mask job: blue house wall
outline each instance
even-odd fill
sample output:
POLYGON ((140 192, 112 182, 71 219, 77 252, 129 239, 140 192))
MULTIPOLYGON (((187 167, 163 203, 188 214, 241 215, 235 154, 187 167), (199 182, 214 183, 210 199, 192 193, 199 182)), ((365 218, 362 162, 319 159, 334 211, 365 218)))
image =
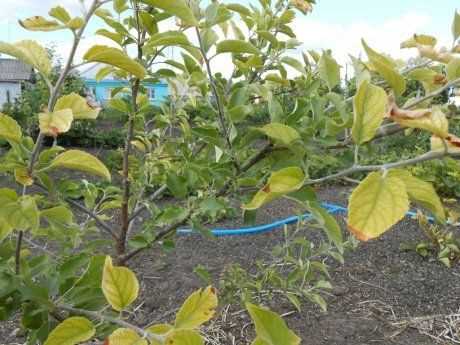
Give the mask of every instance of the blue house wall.
MULTIPOLYGON (((103 105, 107 103, 110 99, 111 90, 116 88, 125 87, 129 85, 127 81, 122 80, 108 79, 99 81, 99 82, 94 79, 85 79, 85 85, 88 90, 92 93, 96 101, 103 105)), ((159 106, 167 97, 169 94, 168 84, 161 82, 159 83, 143 83, 143 86, 147 89, 151 104, 159 106)))

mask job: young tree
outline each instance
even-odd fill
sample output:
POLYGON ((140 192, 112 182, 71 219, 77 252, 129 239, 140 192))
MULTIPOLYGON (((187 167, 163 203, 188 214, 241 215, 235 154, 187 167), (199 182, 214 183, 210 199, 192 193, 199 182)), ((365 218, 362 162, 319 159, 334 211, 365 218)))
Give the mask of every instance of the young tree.
MULTIPOLYGON (((61 343, 75 344, 92 338, 96 330, 88 318, 122 326, 108 337, 108 343, 137 344, 172 343, 176 344, 203 343, 195 329, 211 317, 217 301, 212 287, 195 293, 186 302, 177 316, 175 325, 160 325, 144 330, 125 322, 122 312, 138 297, 138 281, 129 269, 113 265, 109 256, 90 257, 94 250, 87 230, 99 229, 101 238, 110 237, 113 241, 113 254, 118 265, 126 265, 138 254, 170 239, 181 225, 188 223, 196 230, 206 231, 202 225, 209 216, 227 207, 227 197, 237 195, 242 186, 258 187, 259 191, 242 205, 246 217, 251 218, 256 210, 276 198, 287 197, 296 200, 313 215, 339 253, 343 251, 342 234, 337 222, 321 207, 311 186, 357 173, 370 173, 350 195, 348 228, 359 240, 368 240, 379 236, 405 216, 411 200, 417 202, 434 214, 439 221, 445 221, 444 209, 432 186, 412 176, 404 167, 430 160, 459 156, 460 139, 450 133, 444 104, 431 104, 433 98, 460 82, 456 44, 451 50, 438 50, 434 36, 415 35, 402 44, 403 48, 417 48, 424 59, 422 66, 401 69, 395 60, 374 50, 363 40, 367 61, 354 60, 357 91, 353 97, 345 99, 340 92, 340 67, 328 50, 304 54, 301 61, 291 54, 301 46, 292 27, 297 11, 307 14, 315 2, 304 0, 260 0, 247 6, 216 1, 206 4, 196 0, 92 0, 82 17, 73 17, 61 6, 50 9, 50 18, 36 16, 19 22, 24 28, 34 31, 68 30, 73 38, 73 44, 59 77, 53 82, 51 62, 45 49, 35 42, 0 43, 0 52, 13 56, 33 66, 49 89, 48 105, 38 113, 40 132, 36 139, 24 135, 19 125, 9 116, 0 115, 0 137, 8 141, 10 148, 2 157, 2 170, 14 178, 21 190, 19 194, 12 188, 0 188, 1 275, 5 285, 0 289, 1 313, 7 318, 23 304, 23 324, 30 329, 29 338, 49 345, 61 343), (93 15, 99 17, 106 25, 95 33, 113 40, 114 46, 94 45, 84 55, 82 64, 97 62, 106 65, 98 72, 97 79, 112 74, 128 82, 130 86, 113 92, 130 95, 126 98, 112 98, 110 106, 128 115, 122 170, 118 185, 102 162, 87 152, 59 147, 43 148, 43 139, 49 135, 59 141, 59 135, 68 131, 76 120, 95 119, 99 112, 77 93, 63 94, 63 85, 69 73, 79 65, 74 60, 80 42, 93 15), (361 147, 405 129, 414 128, 432 133, 432 150, 420 156, 381 165, 361 165, 361 147), (337 150, 352 150, 353 158, 348 168, 320 178, 309 178, 310 154, 334 155, 337 150), (162 107, 162 113, 149 121, 150 105, 143 82, 168 79, 172 102, 162 107), (79 185, 69 179, 56 183, 63 168, 100 176, 106 184, 87 183, 79 185), (255 102, 267 104, 271 122, 255 128, 246 126, 255 102), (32 244, 40 236, 57 243, 61 250, 28 255, 23 243, 32 244), (400 106, 400 97, 405 94, 407 78, 423 81, 426 93, 400 106), (166 192, 172 193, 177 203, 173 206, 158 207, 154 201, 166 192), (212 113, 191 118, 187 110, 205 102, 212 113), (180 57, 169 60, 165 53, 168 46, 180 50, 180 57), (55 321, 68 314, 85 316, 71 317, 49 332, 55 321), (227 77, 217 67, 222 61, 232 67, 227 77), (118 208, 121 221, 116 226, 109 220, 118 208), (103 312, 107 302, 118 315, 103 312), (74 212, 86 215, 82 224, 74 216, 74 212), (286 96, 292 99, 290 103, 280 102, 286 96)), ((253 344, 280 344, 278 336, 287 344, 298 344, 299 340, 277 316, 263 309, 249 305, 248 309, 255 321, 258 337, 253 344), (274 322, 269 328, 263 320, 274 322)), ((460 33, 460 22, 456 14, 453 29, 455 43, 460 33)))

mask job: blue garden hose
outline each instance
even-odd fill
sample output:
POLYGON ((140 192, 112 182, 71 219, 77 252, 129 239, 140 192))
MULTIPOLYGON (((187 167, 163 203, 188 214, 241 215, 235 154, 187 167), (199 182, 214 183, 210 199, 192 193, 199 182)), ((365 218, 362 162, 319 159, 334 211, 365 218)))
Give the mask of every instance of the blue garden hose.
MULTIPOLYGON (((293 216, 278 220, 272 223, 248 227, 233 229, 216 228, 211 230, 212 234, 217 237, 230 236, 239 236, 260 234, 277 229, 289 224, 294 224, 302 220, 307 220, 312 218, 311 213, 307 213, 300 216, 293 216)), ((323 202, 322 207, 330 214, 347 214, 347 208, 334 204, 323 202)), ((189 228, 177 229, 177 234, 185 235, 195 232, 193 229, 189 228)), ((414 219, 417 215, 416 212, 410 211, 406 214, 414 219)), ((433 217, 428 217, 428 221, 433 221, 433 217)))

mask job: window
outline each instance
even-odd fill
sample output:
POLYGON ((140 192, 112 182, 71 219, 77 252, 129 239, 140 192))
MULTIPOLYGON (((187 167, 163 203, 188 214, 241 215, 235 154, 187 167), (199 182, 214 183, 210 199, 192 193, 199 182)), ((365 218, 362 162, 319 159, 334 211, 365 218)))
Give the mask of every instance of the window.
POLYGON ((153 87, 149 87, 148 89, 147 87, 147 94, 149 99, 152 100, 155 98, 155 89, 153 87))

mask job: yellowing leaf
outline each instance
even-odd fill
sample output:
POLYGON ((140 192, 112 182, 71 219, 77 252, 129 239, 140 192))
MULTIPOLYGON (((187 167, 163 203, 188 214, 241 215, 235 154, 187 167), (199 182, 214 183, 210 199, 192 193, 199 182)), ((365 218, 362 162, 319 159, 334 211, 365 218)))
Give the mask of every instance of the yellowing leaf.
POLYGON ((139 283, 134 273, 126 267, 117 267, 113 266, 111 258, 107 256, 104 264, 102 283, 102 288, 104 295, 114 310, 121 311, 128 307, 138 296, 139 288, 139 283))
POLYGON ((405 184, 402 180, 390 174, 384 175, 380 172, 373 172, 367 176, 353 192, 350 198, 348 221, 348 227, 353 234, 360 240, 365 241, 378 237, 403 218, 409 209, 409 202, 405 184))
POLYGON ((411 37, 411 38, 401 43, 401 48, 414 48, 420 45, 435 46, 437 43, 437 39, 434 37, 429 35, 419 34, 421 35, 415 34, 411 37))
POLYGON ((409 73, 408 76, 409 78, 414 79, 421 82, 427 93, 431 92, 446 84, 447 83, 447 79, 444 75, 437 72, 429 68, 417 68, 409 73))
MULTIPOLYGON (((156 325, 150 326, 150 327, 146 329, 146 331, 152 334, 161 336, 165 335, 172 330, 173 330, 173 326, 172 326, 168 324, 158 324, 156 325)), ((164 345, 157 341, 158 340, 153 340, 152 342, 151 340, 151 345, 164 345)))
POLYGON ((31 66, 35 68, 45 76, 49 76, 51 72, 52 68, 50 59, 46 50, 40 45, 37 42, 29 40, 26 40, 11 44, 4 42, 0 42, 0 53, 12 56, 31 66))
POLYGON ((57 7, 53 7, 49 12, 49 15, 57 19, 61 22, 65 24, 71 20, 71 16, 69 14, 66 9, 61 6, 55 6, 57 7))
POLYGON ((216 291, 213 287, 209 286, 204 290, 200 289, 196 291, 186 299, 176 316, 175 325, 175 329, 194 329, 211 319, 214 315, 218 302, 216 291))
POLYGON ((28 174, 27 168, 23 167, 17 167, 19 168, 15 168, 14 171, 15 180, 19 183, 24 186, 31 186, 33 183, 34 182, 32 177, 28 174))
POLYGON ((399 124, 404 127, 423 129, 428 131, 436 135, 436 136, 444 138, 448 136, 448 128, 449 126, 448 121, 445 115, 438 106, 431 111, 420 117, 408 118, 401 117, 397 116, 392 116, 392 119, 399 124))
POLYGON ((370 62, 379 74, 386 80, 388 84, 392 87, 396 94, 400 95, 404 92, 406 88, 406 84, 405 80, 401 75, 396 69, 395 64, 388 58, 378 53, 374 50, 368 46, 364 40, 362 40, 362 44, 369 58, 370 62))
POLYGON ((24 20, 19 20, 19 24, 24 28, 31 31, 54 31, 64 29, 62 28, 66 28, 57 22, 58 21, 52 20, 48 20, 45 18, 41 16, 33 16, 35 17, 31 17, 24 20))
POLYGON ((248 303, 247 302, 246 307, 254 323, 257 336, 255 342, 252 344, 282 345, 300 345, 301 340, 295 333, 288 328, 284 320, 277 314, 267 309, 248 303))
POLYGON ((170 0, 166 1, 162 0, 143 0, 143 2, 152 6, 163 10, 179 18, 186 24, 193 25, 197 25, 198 23, 191 9, 185 0, 170 0))
POLYGON ((53 112, 41 113, 38 115, 39 119, 39 126, 40 130, 44 135, 56 137, 60 134, 69 131, 71 127, 74 118, 71 109, 63 109, 61 110, 57 110, 53 112))
POLYGON ((111 47, 100 45, 95 45, 86 52, 84 56, 84 60, 103 63, 113 66, 117 67, 130 73, 140 79, 144 78, 146 73, 145 69, 141 64, 136 61, 132 59, 123 51, 119 49, 111 47))
POLYGON ((384 90, 377 86, 373 85, 367 80, 363 80, 360 85, 353 99, 354 115, 354 120, 352 130, 352 136, 355 143, 360 145, 372 139, 375 135, 377 130, 382 123, 386 113, 387 107, 387 96, 384 90))
POLYGON ((340 83, 340 67, 336 61, 332 56, 330 52, 324 51, 318 63, 318 69, 320 77, 325 81, 330 91, 331 90, 340 83))
POLYGON ((204 345, 204 343, 203 339, 198 332, 191 330, 187 330, 181 329, 183 330, 177 330, 171 333, 171 334, 167 339, 165 343, 165 344, 172 345, 204 345))
POLYGON ((265 186, 260 190, 256 194, 248 204, 243 205, 242 209, 249 210, 257 209, 265 204, 283 195, 297 190, 301 188, 305 180, 305 176, 301 168, 295 167, 288 167, 272 173, 265 186))
POLYGON ((18 123, 12 118, 8 116, 1 113, 0 114, 0 138, 3 139, 7 140, 10 144, 15 143, 20 143, 20 142, 22 138, 22 132, 20 127, 18 123))
POLYGON ((217 54, 225 53, 240 54, 260 54, 260 51, 253 45, 249 42, 240 40, 223 40, 217 44, 216 49, 217 54))
POLYGON ((89 340, 93 337, 95 333, 95 329, 94 325, 90 321, 85 318, 81 317, 70 317, 58 325, 49 335, 44 345, 75 345, 89 340))
POLYGON ((435 190, 432 184, 424 181, 412 176, 410 172, 403 170, 393 170, 388 173, 402 180, 405 184, 406 190, 410 199, 415 202, 419 203, 423 207, 431 212, 439 221, 443 222, 446 220, 446 216, 445 211, 440 199, 435 190))
POLYGON ((55 111, 58 110, 71 109, 73 114, 74 119, 96 119, 101 109, 92 107, 87 101, 86 99, 79 95, 75 93, 70 94, 65 96, 60 97, 57 101, 55 107, 55 111))
POLYGON ((106 341, 107 345, 148 345, 147 341, 139 336, 134 330, 125 328, 121 328, 116 330, 110 335, 106 341))
POLYGON ((299 133, 293 128, 289 126, 279 123, 270 123, 259 129, 263 133, 270 138, 284 145, 290 145, 295 141, 300 139, 299 133))
MULTIPOLYGON (((459 153, 460 151, 460 138, 457 137, 451 134, 449 134, 445 139, 445 143, 447 147, 448 152, 451 153, 459 153)), ((434 151, 443 151, 445 150, 445 146, 442 139, 436 136, 432 136, 431 139, 431 150, 434 151)))
POLYGON ((448 81, 452 81, 456 79, 460 78, 460 59, 458 58, 454 58, 456 59, 453 59, 447 64, 446 69, 447 79, 448 81))
POLYGON ((60 154, 55 158, 51 161, 50 168, 65 168, 70 169, 77 170, 100 176, 110 181, 111 180, 111 176, 109 171, 103 163, 99 159, 92 155, 86 152, 77 150, 69 150, 60 154))

